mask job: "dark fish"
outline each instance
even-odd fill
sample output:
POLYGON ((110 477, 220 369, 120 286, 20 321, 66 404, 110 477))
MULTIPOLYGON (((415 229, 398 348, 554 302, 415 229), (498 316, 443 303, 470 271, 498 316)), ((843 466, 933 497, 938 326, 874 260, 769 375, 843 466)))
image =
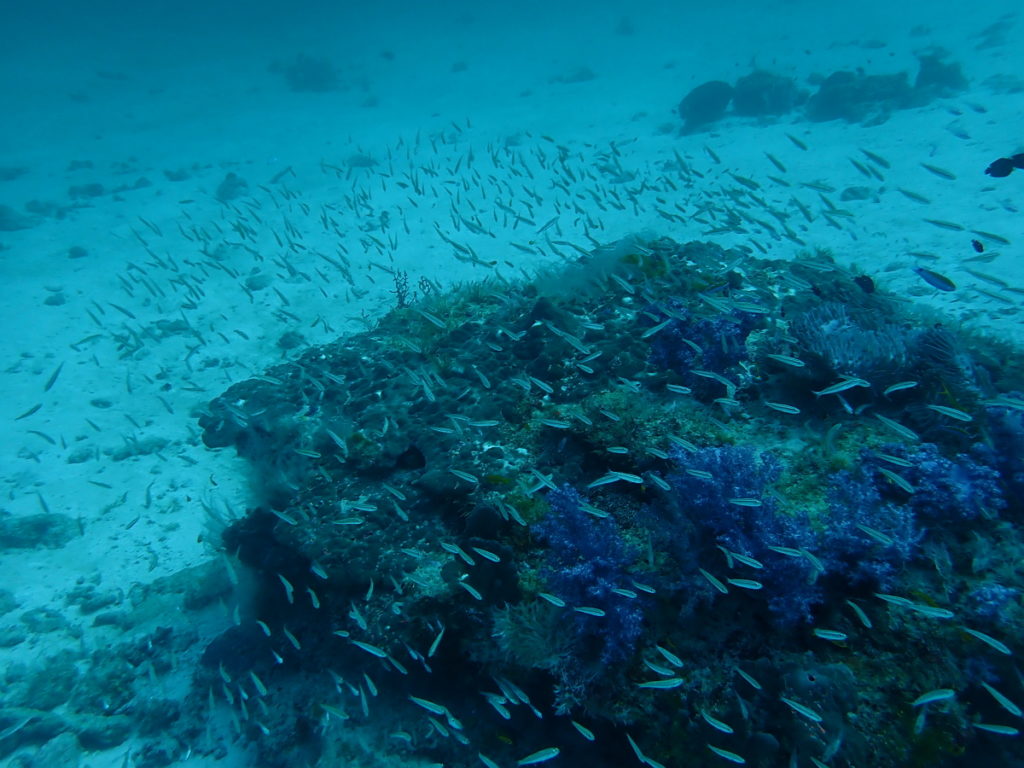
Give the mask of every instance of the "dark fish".
POLYGON ((954 291, 956 287, 955 283, 945 276, 931 270, 924 268, 915 266, 912 270, 916 273, 924 280, 938 290, 947 291, 954 291))
POLYGON ((869 294, 874 292, 875 286, 872 278, 866 275, 859 275, 853 278, 854 283, 858 285, 865 293, 869 294))
POLYGON ((983 244, 980 240, 976 239, 972 239, 971 242, 973 249, 978 253, 983 253, 985 249, 983 244))
POLYGON ((1020 154, 1016 154, 1008 158, 1004 157, 1000 158, 993 162, 986 168, 985 173, 993 177, 1004 177, 1009 176, 1014 169, 1024 169, 1024 153, 1020 154))

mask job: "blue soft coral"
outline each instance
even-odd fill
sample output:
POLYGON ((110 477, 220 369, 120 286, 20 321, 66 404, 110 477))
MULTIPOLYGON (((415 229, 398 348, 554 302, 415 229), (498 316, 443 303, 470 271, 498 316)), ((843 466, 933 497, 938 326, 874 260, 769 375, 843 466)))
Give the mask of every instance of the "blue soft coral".
MULTIPOLYGON (((692 454, 677 452, 674 457, 679 469, 669 477, 675 491, 674 509, 669 510, 668 519, 678 525, 685 523, 696 526, 699 532, 710 533, 711 543, 758 560, 765 566, 756 573, 769 595, 769 606, 776 620, 783 624, 809 620, 812 607, 820 600, 820 591, 814 583, 813 569, 808 559, 788 557, 770 549, 776 547, 816 549, 817 539, 805 515, 781 514, 776 499, 769 492, 769 487, 780 475, 780 463, 770 454, 758 452, 747 446, 706 447, 692 454), (734 499, 758 499, 761 505, 751 507, 735 503, 734 499), (704 479, 701 473, 709 473, 711 479, 704 479)), ((699 566, 700 547, 677 552, 677 558, 690 557, 689 567, 699 566)))
MULTIPOLYGON (((723 373, 747 357, 746 340, 750 332, 757 327, 756 316, 735 311, 710 318, 697 318, 681 304, 673 308, 673 320, 655 336, 651 351, 651 361, 658 367, 674 371, 687 378, 692 367, 723 373)), ((697 379, 694 384, 702 383, 697 379)))
MULTIPOLYGON (((988 424, 988 431, 991 442, 994 462, 1005 484, 1010 502, 1018 511, 1024 504, 1024 412, 1016 407, 991 405, 985 408, 988 424)), ((1010 392, 1006 400, 1024 400, 1024 394, 1017 392, 1010 392)))
POLYGON ((826 540, 829 545, 820 553, 828 574, 842 577, 850 586, 887 590, 892 589, 897 572, 912 558, 921 536, 916 526, 912 510, 906 505, 884 501, 877 485, 883 476, 871 467, 857 472, 839 471, 831 477, 827 491, 828 511, 826 540), (870 532, 877 532, 890 543, 885 543, 870 532))
POLYGON ((614 593, 613 589, 626 587, 629 583, 628 569, 635 560, 635 553, 623 540, 615 522, 609 518, 597 518, 583 511, 579 494, 568 485, 550 492, 547 497, 552 511, 532 528, 548 546, 542 575, 552 592, 574 607, 587 606, 605 611, 603 618, 577 614, 575 628, 577 641, 574 652, 583 659, 611 663, 631 657, 642 630, 642 606, 639 601, 614 593))
POLYGON ((882 480, 876 469, 873 480, 884 498, 905 500, 919 519, 936 522, 972 519, 984 513, 998 513, 1006 506, 998 470, 988 464, 995 459, 988 448, 981 445, 973 446, 968 453, 962 453, 950 458, 944 457, 934 443, 925 443, 911 447, 894 444, 883 446, 883 452, 907 459, 912 466, 899 468, 899 474, 913 486, 914 492, 908 496, 893 485, 882 480))

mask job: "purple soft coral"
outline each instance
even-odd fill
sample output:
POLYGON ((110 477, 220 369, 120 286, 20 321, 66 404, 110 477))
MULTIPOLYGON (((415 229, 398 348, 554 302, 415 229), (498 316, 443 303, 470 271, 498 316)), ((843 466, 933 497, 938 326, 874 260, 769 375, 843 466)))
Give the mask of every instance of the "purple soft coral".
MULTIPOLYGON (((698 535, 711 534, 711 540, 702 542, 706 551, 716 544, 742 555, 754 558, 764 564, 757 576, 771 596, 769 606, 775 619, 781 624, 810 621, 812 607, 820 600, 820 590, 814 583, 813 567, 807 559, 786 557, 770 548, 776 547, 816 549, 817 539, 805 515, 782 514, 774 497, 767 492, 780 473, 779 461, 769 454, 758 452, 747 446, 706 447, 692 454, 677 452, 674 457, 680 470, 669 477, 675 491, 674 509, 667 510, 669 519, 678 525, 689 524, 697 527, 698 535), (740 499, 757 499, 756 507, 736 502, 740 499)), ((701 548, 688 546, 686 551, 677 550, 676 557, 683 560, 684 567, 698 567, 701 548)))
POLYGON ((553 592, 571 606, 597 608, 605 613, 600 618, 581 614, 576 617, 576 642, 574 653, 585 661, 598 661, 603 664, 621 661, 631 656, 642 629, 642 601, 625 597, 612 591, 629 585, 628 570, 636 555, 623 541, 616 524, 609 518, 598 519, 583 511, 579 494, 568 485, 549 492, 550 513, 532 528, 548 546, 542 575, 553 592))

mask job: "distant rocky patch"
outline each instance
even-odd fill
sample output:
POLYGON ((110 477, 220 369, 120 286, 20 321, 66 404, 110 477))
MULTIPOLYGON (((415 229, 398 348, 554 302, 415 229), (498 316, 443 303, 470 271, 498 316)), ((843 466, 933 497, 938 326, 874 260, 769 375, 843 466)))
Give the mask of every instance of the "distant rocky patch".
POLYGON ((37 218, 20 213, 10 206, 4 205, 0 205, 0 231, 14 231, 28 229, 35 226, 38 222, 37 218))
POLYGON ((676 110, 684 122, 683 133, 705 130, 728 115, 766 119, 791 114, 816 122, 842 120, 870 125, 883 123, 893 111, 923 106, 938 98, 950 97, 966 89, 968 82, 959 63, 948 61, 946 52, 940 49, 930 49, 917 54, 919 68, 916 77, 912 79, 910 73, 868 74, 861 70, 841 70, 808 78, 815 90, 810 92, 800 86, 795 79, 765 70, 756 70, 738 79, 734 85, 716 79, 696 86, 680 102, 676 110))

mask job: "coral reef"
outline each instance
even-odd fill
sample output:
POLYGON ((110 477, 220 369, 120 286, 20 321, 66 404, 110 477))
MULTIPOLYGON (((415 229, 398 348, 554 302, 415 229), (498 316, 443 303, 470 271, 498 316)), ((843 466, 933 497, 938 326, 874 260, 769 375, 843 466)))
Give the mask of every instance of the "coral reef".
MULTIPOLYGON (((254 466, 263 503, 223 529, 223 549, 248 568, 254 596, 237 625, 209 645, 193 682, 194 710, 247 742, 262 765, 336 759, 365 760, 369 725, 401 736, 392 746, 395 761, 422 759, 454 765, 532 763, 556 754, 573 763, 618 766, 642 753, 650 764, 719 765, 724 758, 768 767, 811 756, 830 766, 958 765, 956 755, 1007 760, 1016 743, 997 731, 1006 718, 982 682, 1020 699, 1007 641, 1022 622, 1014 565, 1024 545, 1020 489, 1021 385, 1010 369, 993 370, 1001 348, 987 337, 936 327, 935 318, 835 265, 823 252, 792 261, 763 260, 703 243, 631 238, 597 250, 561 271, 512 286, 494 282, 406 297, 374 329, 297 355, 215 398, 199 417, 206 446, 234 449, 254 466), (926 709, 914 703, 922 693, 937 697, 926 709)), ((217 740, 183 716, 191 743, 209 750, 217 740)))

